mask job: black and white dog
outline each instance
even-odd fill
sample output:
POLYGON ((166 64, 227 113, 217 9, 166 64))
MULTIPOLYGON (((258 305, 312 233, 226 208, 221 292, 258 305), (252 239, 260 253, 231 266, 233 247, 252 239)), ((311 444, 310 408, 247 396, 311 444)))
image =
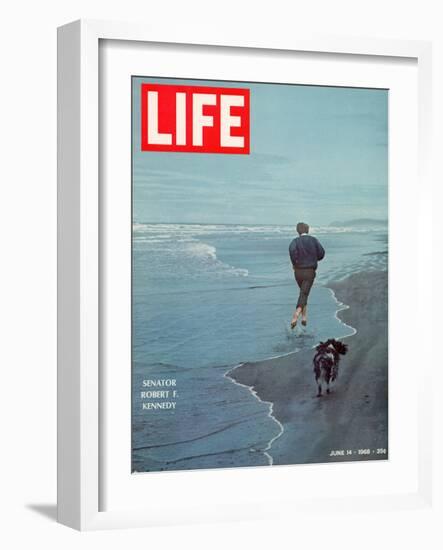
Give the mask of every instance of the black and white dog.
POLYGON ((325 342, 320 342, 316 347, 316 353, 313 359, 315 379, 317 383, 318 389, 317 397, 322 396, 322 382, 325 382, 327 387, 326 392, 330 394, 330 382, 334 382, 337 378, 338 374, 338 368, 340 359, 340 355, 345 355, 347 352, 348 346, 337 340, 333 339, 329 339, 325 342))

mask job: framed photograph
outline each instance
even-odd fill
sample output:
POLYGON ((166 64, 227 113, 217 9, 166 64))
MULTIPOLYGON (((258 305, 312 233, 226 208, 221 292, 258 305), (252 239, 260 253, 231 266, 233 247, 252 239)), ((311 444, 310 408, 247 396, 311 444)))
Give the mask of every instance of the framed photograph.
POLYGON ((415 343, 427 339, 424 319, 433 294, 426 275, 432 264, 432 247, 418 238, 431 227, 432 186, 428 174, 431 51, 429 43, 318 37, 219 37, 207 38, 119 23, 80 21, 59 28, 58 253, 59 288, 58 327, 58 521, 81 530, 279 516, 355 508, 365 510, 431 506, 430 404, 426 391, 431 351, 408 340, 413 325, 415 343))

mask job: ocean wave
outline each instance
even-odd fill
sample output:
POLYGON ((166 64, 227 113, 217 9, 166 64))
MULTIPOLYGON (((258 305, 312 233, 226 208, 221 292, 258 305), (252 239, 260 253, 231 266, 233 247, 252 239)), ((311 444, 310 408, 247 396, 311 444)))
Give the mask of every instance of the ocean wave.
POLYGON ((192 241, 184 242, 180 252, 198 262, 200 268, 203 264, 205 267, 205 272, 212 271, 221 274, 228 274, 242 277, 246 277, 250 274, 247 269, 237 268, 221 261, 217 258, 216 247, 213 246, 201 241, 196 240, 192 241))
MULTIPOLYGON (((286 235, 291 236, 296 234, 296 226, 288 225, 250 225, 240 224, 236 225, 222 224, 177 224, 173 223, 169 224, 155 223, 153 224, 137 222, 133 224, 133 236, 135 241, 142 238, 155 239, 159 239, 197 237, 207 235, 236 235, 249 234, 266 235, 267 239, 277 236, 286 235)), ((310 230, 310 234, 317 235, 348 233, 365 233, 377 231, 383 231, 384 227, 364 227, 342 226, 312 226, 310 230)))
POLYGON ((188 246, 184 248, 184 252, 188 254, 199 258, 213 260, 217 260, 216 251, 215 247, 205 243, 201 241, 191 241, 188 246))
POLYGON ((163 235, 162 237, 147 238, 142 236, 134 241, 135 250, 144 252, 149 255, 150 270, 159 273, 167 273, 169 277, 189 277, 193 278, 206 276, 215 277, 219 276, 248 277, 249 273, 248 269, 233 266, 220 260, 217 256, 216 247, 212 245, 194 237, 182 238, 171 237, 167 238, 163 235))

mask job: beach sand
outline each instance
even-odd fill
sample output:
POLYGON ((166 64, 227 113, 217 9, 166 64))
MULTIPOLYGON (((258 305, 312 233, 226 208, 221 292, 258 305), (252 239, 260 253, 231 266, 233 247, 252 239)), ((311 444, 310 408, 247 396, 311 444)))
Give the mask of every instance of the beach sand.
POLYGON ((328 284, 335 294, 338 301, 349 306, 336 314, 340 320, 356 329, 357 333, 342 340, 349 345, 348 354, 341 358, 338 379, 329 395, 317 398, 312 361, 315 350, 308 350, 273 359, 252 363, 244 363, 227 374, 238 383, 251 387, 260 400, 272 403, 272 415, 283 425, 284 431, 273 443, 269 452, 275 464, 287 464, 321 462, 386 459, 389 455, 376 450, 388 448, 388 277, 385 271, 369 271, 356 273, 341 281, 328 284), (345 451, 345 456, 330 456, 331 451, 345 451), (358 454, 359 450, 370 449, 370 454, 358 454))

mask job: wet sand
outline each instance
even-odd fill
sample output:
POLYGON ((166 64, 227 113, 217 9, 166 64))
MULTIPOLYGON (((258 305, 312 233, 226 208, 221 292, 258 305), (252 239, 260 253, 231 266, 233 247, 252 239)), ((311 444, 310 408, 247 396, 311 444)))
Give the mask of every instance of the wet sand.
POLYGON ((230 372, 229 376, 239 383, 251 387, 261 400, 272 403, 272 415, 283 425, 284 431, 268 451, 275 464, 287 464, 320 462, 387 459, 388 455, 376 450, 388 448, 388 278, 385 271, 370 271, 353 274, 344 280, 326 285, 333 290, 338 300, 350 307, 337 313, 339 319, 356 329, 356 334, 342 339, 349 345, 348 354, 341 358, 338 378, 330 394, 317 399, 312 360, 315 350, 308 350, 273 359, 252 363, 245 363, 230 372), (345 456, 334 455, 333 451, 345 451, 345 456), (368 448, 371 454, 358 452, 368 448))

